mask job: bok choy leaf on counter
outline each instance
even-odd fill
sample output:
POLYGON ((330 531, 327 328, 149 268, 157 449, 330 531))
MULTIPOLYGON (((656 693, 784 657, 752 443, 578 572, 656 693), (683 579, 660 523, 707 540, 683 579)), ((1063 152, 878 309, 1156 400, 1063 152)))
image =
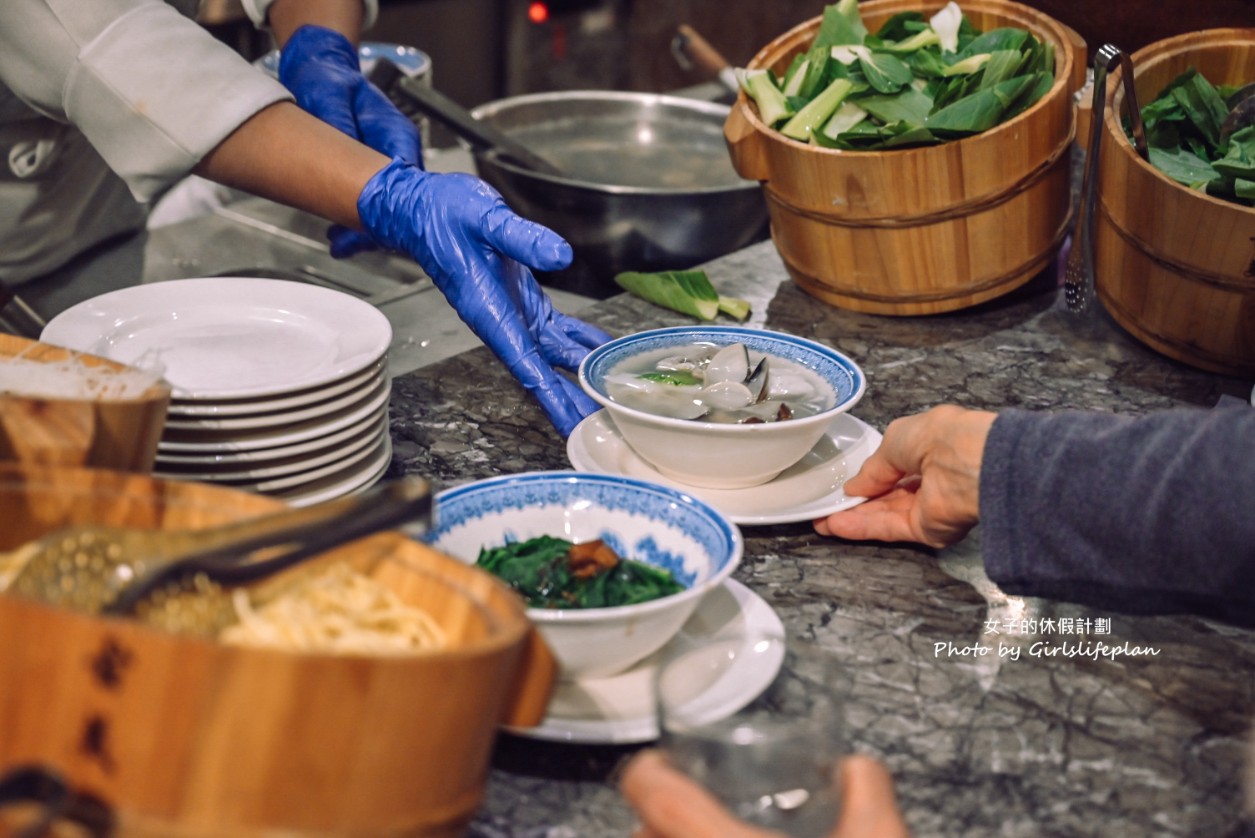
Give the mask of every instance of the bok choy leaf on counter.
POLYGON ((626 291, 663 307, 707 321, 715 319, 721 312, 743 322, 750 314, 750 303, 744 299, 720 295, 703 270, 648 272, 624 272, 616 275, 615 282, 626 291))

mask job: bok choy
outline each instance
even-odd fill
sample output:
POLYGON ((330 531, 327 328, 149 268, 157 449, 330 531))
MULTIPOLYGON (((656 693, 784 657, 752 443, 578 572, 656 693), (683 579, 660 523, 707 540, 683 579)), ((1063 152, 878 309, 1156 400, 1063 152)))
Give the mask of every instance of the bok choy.
POLYGON ((1237 86, 1214 86, 1194 68, 1189 68, 1166 86, 1141 112, 1148 144, 1149 162, 1170 178, 1192 189, 1246 206, 1255 206, 1255 125, 1248 124, 1226 135, 1222 128, 1231 111, 1240 103, 1235 99, 1237 86))
POLYGON ((737 76, 763 121, 793 139, 826 147, 856 150, 875 150, 937 144, 986 131, 1023 112, 1048 92, 1054 83, 1054 47, 1022 29, 1007 27, 978 33, 954 1, 927 19, 919 12, 896 13, 872 35, 862 20, 855 0, 843 0, 825 7, 818 30, 809 47, 796 56, 781 76, 769 70, 741 70, 737 76))
POLYGON ((750 315, 750 303, 743 299, 720 295, 703 270, 652 272, 624 272, 616 275, 615 282, 626 291, 663 307, 704 320, 714 320, 720 312, 743 321, 750 315))

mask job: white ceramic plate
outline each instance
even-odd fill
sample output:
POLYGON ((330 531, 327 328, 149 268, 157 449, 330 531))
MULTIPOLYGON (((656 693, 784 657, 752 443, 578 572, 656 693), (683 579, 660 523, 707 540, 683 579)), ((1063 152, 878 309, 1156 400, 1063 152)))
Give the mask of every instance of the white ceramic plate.
MULTIPOLYGON (((376 461, 384 447, 384 440, 389 429, 383 428, 381 433, 377 431, 371 445, 356 449, 351 453, 344 453, 329 463, 313 468, 287 474, 255 480, 235 481, 212 481, 220 484, 243 490, 264 494, 272 494, 283 491, 300 489, 327 477, 348 472, 358 472, 364 463, 376 461)), ((158 473, 154 470, 154 477, 175 477, 176 475, 158 473)))
POLYGON ((363 403, 373 400, 388 383, 386 373, 381 372, 361 386, 327 400, 287 410, 273 412, 219 417, 215 416, 203 417, 168 417, 164 426, 166 432, 178 431, 231 433, 265 428, 294 425, 310 420, 334 415, 363 403))
POLYGON ((368 460, 342 472, 337 472, 312 483, 288 491, 272 493, 272 496, 287 501, 291 506, 301 507, 360 492, 371 486, 384 476, 391 462, 392 448, 390 437, 385 437, 381 449, 368 460))
POLYGON ((709 503, 734 522, 741 525, 766 525, 809 521, 863 503, 863 498, 846 496, 841 486, 880 444, 882 434, 849 413, 835 417, 824 438, 799 462, 768 483, 744 489, 717 489, 691 486, 664 476, 637 455, 627 444, 605 410, 601 410, 584 419, 568 438, 567 449, 568 459, 577 471, 608 473, 648 480, 681 489, 709 503))
POLYGON ((393 334, 387 318, 370 304, 342 292, 298 282, 245 277, 216 277, 162 281, 124 288, 81 302, 53 318, 42 331, 41 340, 144 368, 161 368, 176 398, 202 400, 274 396, 328 384, 371 365, 384 356, 393 334))
POLYGON ((368 383, 385 373, 386 359, 382 359, 365 369, 327 385, 298 392, 286 397, 271 399, 249 399, 214 401, 189 401, 172 399, 167 412, 171 417, 224 417, 285 411, 299 408, 327 400, 345 393, 367 387, 368 383))
POLYGON ((159 451, 155 461, 158 466, 167 465, 176 470, 208 470, 213 468, 232 469, 244 469, 254 466, 259 467, 276 461, 292 459, 304 455, 316 455, 326 449, 345 443, 372 432, 379 423, 388 421, 386 407, 342 430, 292 445, 252 451, 200 454, 180 454, 159 451))
POLYGON ((204 455, 219 453, 273 449, 320 438, 354 425, 387 405, 390 397, 390 384, 385 384, 370 400, 333 416, 319 418, 294 425, 228 434, 217 432, 174 432, 167 430, 158 444, 158 456, 168 453, 192 453, 204 455))
MULTIPOLYGON (((661 650, 623 673, 605 678, 558 682, 546 718, 536 728, 509 728, 511 733, 526 737, 554 741, 597 744, 621 744, 647 742, 658 737, 658 728, 652 697, 652 677, 661 650)), ((730 580, 708 594, 681 630, 681 634, 694 639, 708 638, 750 630, 784 634, 783 625, 774 611, 763 599, 739 582, 730 580)), ((733 666, 726 678, 719 680, 719 689, 728 691, 726 696, 705 696, 733 708, 742 706, 758 696, 772 681, 783 662, 783 652, 772 666, 761 666, 761 660, 733 666)))
POLYGON ((156 476, 210 482, 255 482, 291 474, 297 474, 332 464, 344 464, 349 456, 377 443, 382 435, 390 431, 386 416, 382 421, 378 418, 365 430, 338 443, 311 453, 257 463, 232 463, 207 467, 203 465, 182 465, 157 457, 153 470, 156 476))

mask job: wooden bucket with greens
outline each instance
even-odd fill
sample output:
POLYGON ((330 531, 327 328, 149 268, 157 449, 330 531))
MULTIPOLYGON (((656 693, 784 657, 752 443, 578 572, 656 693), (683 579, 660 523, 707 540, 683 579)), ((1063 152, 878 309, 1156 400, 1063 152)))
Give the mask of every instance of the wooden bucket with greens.
POLYGON ((762 183, 771 218, 773 239, 792 278, 806 291, 835 306, 880 314, 921 315, 960 309, 1000 296, 1023 284, 1051 262, 1069 227, 1071 186, 1069 153, 1075 132, 1074 95, 1085 79, 1084 44, 1073 31, 1033 8, 1006 0, 869 0, 863 3, 842 0, 766 45, 742 71, 743 89, 724 129, 736 171, 762 183))
POLYGON ((1124 101, 1122 85, 1111 82, 1105 107, 1095 220, 1095 276, 1097 296, 1114 320, 1135 337, 1169 357, 1209 371, 1246 377, 1255 376, 1255 185, 1255 128, 1246 128, 1220 140, 1225 94, 1255 80, 1255 28, 1194 32, 1150 44, 1132 55, 1135 83, 1150 146, 1150 163, 1141 159, 1128 141, 1122 118, 1124 101))

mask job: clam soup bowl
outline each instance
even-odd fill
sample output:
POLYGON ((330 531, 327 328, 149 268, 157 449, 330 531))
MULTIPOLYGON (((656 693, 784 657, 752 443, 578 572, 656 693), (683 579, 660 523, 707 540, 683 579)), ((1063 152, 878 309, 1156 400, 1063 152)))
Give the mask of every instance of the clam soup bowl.
POLYGON ((709 505, 683 492, 637 479, 567 471, 547 471, 491 478, 444 490, 435 497, 434 525, 425 539, 438 550, 473 565, 482 550, 546 535, 579 543, 601 538, 621 556, 670 570, 686 590, 656 600, 625 606, 576 609, 527 608, 527 613, 558 660, 561 678, 571 679, 606 676, 623 671, 664 646, 678 632, 706 594, 729 578, 742 559, 743 543, 739 529, 709 505))
POLYGON ((801 459, 820 441, 836 416, 851 409, 862 398, 866 386, 863 371, 853 360, 824 344, 780 332, 733 326, 692 325, 645 331, 617 338, 593 350, 578 368, 581 387, 606 410, 625 442, 643 459, 663 475, 686 485, 725 489, 744 488, 764 484, 801 459), (643 354, 687 347, 699 343, 721 346, 743 343, 753 359, 760 355, 789 361, 813 373, 820 390, 825 390, 822 410, 812 414, 787 420, 742 425, 662 416, 620 403, 611 396, 608 385, 625 362, 643 354))

